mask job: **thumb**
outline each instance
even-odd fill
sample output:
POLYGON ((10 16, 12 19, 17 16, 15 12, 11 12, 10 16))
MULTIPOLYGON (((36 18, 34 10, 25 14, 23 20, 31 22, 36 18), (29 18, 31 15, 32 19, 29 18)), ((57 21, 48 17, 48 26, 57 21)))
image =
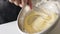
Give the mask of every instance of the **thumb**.
POLYGON ((21 4, 20 2, 19 6, 22 7, 24 6, 24 0, 21 0, 21 4))

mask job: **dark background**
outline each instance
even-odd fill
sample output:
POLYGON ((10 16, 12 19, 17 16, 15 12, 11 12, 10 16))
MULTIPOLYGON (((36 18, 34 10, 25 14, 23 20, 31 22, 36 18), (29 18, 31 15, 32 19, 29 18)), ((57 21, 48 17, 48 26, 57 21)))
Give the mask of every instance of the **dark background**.
POLYGON ((21 8, 16 6, 15 5, 10 3, 10 2, 7 1, 9 0, 0 0, 0 24, 9 23, 7 22, 15 21, 16 20, 18 15, 21 8))

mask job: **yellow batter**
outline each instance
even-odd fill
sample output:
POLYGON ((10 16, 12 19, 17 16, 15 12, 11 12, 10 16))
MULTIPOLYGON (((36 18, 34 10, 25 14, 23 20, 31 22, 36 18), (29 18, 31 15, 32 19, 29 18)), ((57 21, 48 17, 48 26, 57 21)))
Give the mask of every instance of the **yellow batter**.
POLYGON ((25 16, 24 23, 23 27, 24 27, 25 32, 34 33, 34 32, 38 32, 42 31, 50 26, 58 17, 59 16, 55 13, 53 12, 52 11, 50 15, 48 11, 47 13, 47 10, 42 10, 39 12, 32 10, 29 14, 25 16))

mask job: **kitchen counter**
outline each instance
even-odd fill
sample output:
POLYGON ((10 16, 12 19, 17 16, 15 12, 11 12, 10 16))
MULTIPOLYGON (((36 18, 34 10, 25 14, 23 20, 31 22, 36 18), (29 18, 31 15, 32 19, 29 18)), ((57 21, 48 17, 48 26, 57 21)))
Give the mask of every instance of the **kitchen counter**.
MULTIPOLYGON (((0 34, 23 34, 19 29, 17 23, 17 21, 14 21, 12 22, 0 25, 0 34)), ((53 30, 48 34, 60 34, 60 23, 58 23, 58 25, 53 29, 55 30, 53 30)))
POLYGON ((0 34, 22 34, 18 27, 17 22, 18 21, 14 21, 12 22, 0 25, 0 34))

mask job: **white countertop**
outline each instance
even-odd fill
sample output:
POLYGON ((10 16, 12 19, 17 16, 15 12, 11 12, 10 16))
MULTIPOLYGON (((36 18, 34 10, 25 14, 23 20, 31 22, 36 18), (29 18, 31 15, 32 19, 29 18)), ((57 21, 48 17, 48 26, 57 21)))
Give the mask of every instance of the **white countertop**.
POLYGON ((18 21, 13 21, 13 22, 0 25, 0 34, 22 34, 18 27, 17 22, 18 21))
MULTIPOLYGON (((19 29, 17 23, 17 21, 13 21, 13 22, 0 25, 0 34, 23 34, 19 29)), ((54 30, 50 33, 48 34, 60 34, 60 23, 59 23, 54 30)))

